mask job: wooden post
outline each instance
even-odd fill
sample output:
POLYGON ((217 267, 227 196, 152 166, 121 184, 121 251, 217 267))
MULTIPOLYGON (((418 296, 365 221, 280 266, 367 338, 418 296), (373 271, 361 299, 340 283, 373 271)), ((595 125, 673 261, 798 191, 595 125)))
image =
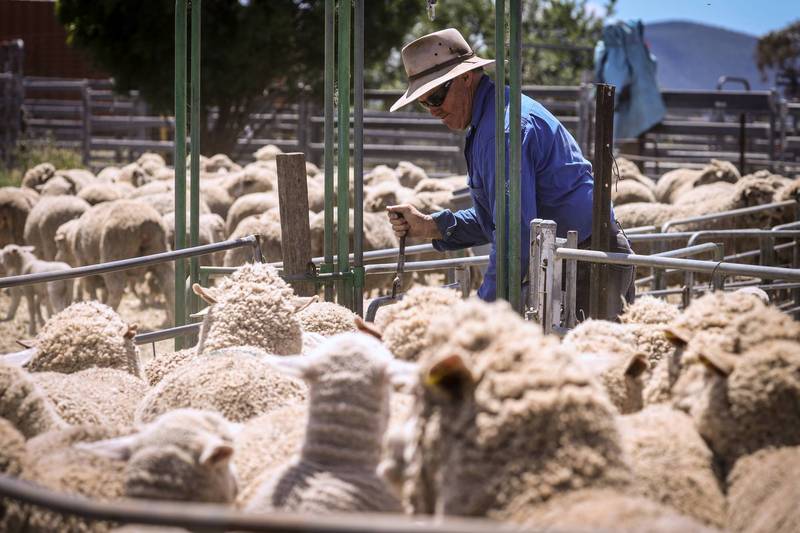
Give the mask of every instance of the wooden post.
MULTIPOLYGON (((311 260, 311 252, 309 218, 309 212, 305 158, 303 153, 286 153, 277 155, 276 159, 277 167, 279 204, 281 225, 282 249, 284 273, 288 275, 306 273, 308 264, 311 260)), ((310 282, 294 282, 294 292, 300 296, 310 296, 316 294, 314 284, 310 282)))
MULTIPOLYGON (((614 102, 615 86, 599 83, 596 87, 595 128, 594 181, 591 246, 593 250, 609 251, 611 231, 611 191, 614 102)), ((608 265, 593 263, 591 267, 590 290, 590 317, 597 319, 608 319, 608 265)))

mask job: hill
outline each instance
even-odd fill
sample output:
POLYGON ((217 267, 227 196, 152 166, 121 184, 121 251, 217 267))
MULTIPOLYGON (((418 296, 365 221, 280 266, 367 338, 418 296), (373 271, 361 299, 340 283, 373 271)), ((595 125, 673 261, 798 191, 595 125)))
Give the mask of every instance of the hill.
MULTIPOLYGON (((767 82, 763 81, 757 68, 754 56, 758 37, 718 27, 686 21, 666 21, 645 25, 645 38, 658 62, 658 79, 660 87, 671 89, 685 89, 714 90, 719 77, 724 75, 742 77, 749 81, 753 90, 765 90, 771 88, 773 77, 767 82)), ((741 89, 741 84, 729 83, 724 88, 741 89)))

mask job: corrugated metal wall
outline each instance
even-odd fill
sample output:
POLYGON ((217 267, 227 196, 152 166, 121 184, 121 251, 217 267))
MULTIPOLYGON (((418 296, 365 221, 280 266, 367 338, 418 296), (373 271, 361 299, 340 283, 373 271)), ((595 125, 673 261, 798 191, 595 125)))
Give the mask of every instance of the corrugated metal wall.
POLYGON ((24 72, 25 76, 38 76, 72 78, 106 78, 110 76, 92 67, 86 53, 70 48, 66 43, 66 31, 58 22, 55 15, 55 2, 43 0, 0 0, 0 41, 18 38, 23 40, 25 45, 24 72))

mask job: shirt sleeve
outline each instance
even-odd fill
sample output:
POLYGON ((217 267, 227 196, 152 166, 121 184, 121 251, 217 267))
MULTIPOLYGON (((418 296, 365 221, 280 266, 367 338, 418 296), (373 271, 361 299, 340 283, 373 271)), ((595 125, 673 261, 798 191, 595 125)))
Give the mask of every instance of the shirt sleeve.
POLYGON ((490 242, 482 231, 474 207, 454 212, 448 209, 431 214, 442 236, 442 239, 435 239, 431 242, 436 250, 440 251, 457 250, 490 242))

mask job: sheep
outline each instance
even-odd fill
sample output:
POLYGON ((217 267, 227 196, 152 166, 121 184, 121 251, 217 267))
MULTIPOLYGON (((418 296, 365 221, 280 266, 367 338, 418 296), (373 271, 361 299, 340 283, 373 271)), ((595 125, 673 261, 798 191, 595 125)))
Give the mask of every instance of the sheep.
POLYGON ((166 162, 162 155, 152 152, 143 152, 136 161, 137 164, 143 167, 147 163, 151 163, 159 167, 163 167, 166 166, 166 162))
POLYGON ((40 192, 41 196, 76 195, 85 187, 95 183, 96 179, 92 173, 88 171, 80 169, 71 169, 67 170, 58 170, 55 175, 42 186, 40 192))
POLYGON ((328 336, 355 330, 355 314, 347 308, 332 302, 314 302, 296 314, 303 332, 310 332, 317 333, 328 336))
MULTIPOLYGON (((146 204, 156 210, 159 214, 163 215, 175 211, 175 196, 174 192, 163 192, 165 193, 147 194, 149 195, 138 196, 135 198, 138 202, 146 204)), ((201 197, 199 204, 199 212, 202 214, 211 212, 211 210, 201 197)), ((188 193, 187 192, 186 205, 189 205, 188 193)))
MULTIPOLYGON (((364 230, 364 250, 374 250, 397 247, 398 242, 385 213, 379 213, 363 212, 364 230)), ((312 256, 322 256, 324 252, 324 213, 319 213, 312 217, 310 223, 312 256)), ((351 248, 354 229, 353 224, 353 211, 350 210, 349 216, 351 248)), ((334 232, 338 224, 338 220, 334 216, 334 232)))
MULTIPOLYGON (((166 230, 161 215, 155 210, 136 200, 119 200, 93 206, 80 217, 79 224, 75 237, 75 255, 82 265, 101 263, 159 253, 167 251, 166 230)), ((122 271, 103 274, 102 279, 108 292, 105 301, 113 310, 118 307, 124 291, 126 276, 144 277, 143 269, 137 269, 126 272, 122 271)), ((174 307, 174 268, 170 262, 149 267, 155 274, 164 293, 168 320, 172 322, 174 307)))
POLYGON ((230 172, 235 172, 241 170, 240 166, 232 161, 227 155, 219 153, 209 157, 204 167, 206 172, 217 172, 220 170, 224 170, 230 172))
MULTIPOLYGON (((27 457, 25 449, 25 437, 19 433, 12 423, 0 416, 0 474, 11 477, 19 477, 27 463, 27 457)), ((23 525, 21 518, 22 514, 18 503, 10 500, 0 499, 0 531, 20 531, 23 525)))
POLYGON ((30 376, 52 402, 62 419, 73 425, 88 423, 124 426, 132 424, 134 419, 134 411, 139 400, 146 394, 148 387, 144 381, 125 371, 109 368, 88 368, 78 372, 67 374, 55 372, 35 372, 30 376))
POLYGON ((800 446, 785 447, 764 449, 739 459, 727 479, 728 499, 727 528, 732 531, 766 532, 787 533, 800 530, 800 516, 797 505, 799 495, 797 480, 800 475, 800 446))
POLYGON ((419 182, 428 177, 424 170, 418 166, 406 161, 400 161, 396 167, 395 172, 401 185, 405 187, 414 188, 419 182))
POLYGON ((729 162, 712 159, 710 163, 700 170, 682 169, 674 170, 663 175, 658 181, 656 186, 655 195, 659 202, 672 203, 682 194, 691 189, 698 186, 720 181, 731 183, 736 183, 741 176, 736 168, 729 162))
POLYGON ((626 324, 668 324, 680 314, 678 307, 665 301, 665 300, 646 295, 636 298, 633 304, 626 304, 622 313, 619 317, 620 322, 626 324))
MULTIPOLYGON (((217 213, 207 213, 199 215, 198 240, 197 245, 204 245, 216 243, 225 240, 225 224, 223 219, 217 213)), ((175 212, 163 216, 163 220, 166 231, 166 239, 168 243, 178 242, 175 239, 175 212)), ((198 258, 200 266, 222 266, 224 256, 224 252, 218 252, 213 254, 201 256, 198 258)), ((187 246, 190 242, 190 222, 188 212, 185 219, 186 223, 186 240, 187 246)))
POLYGON ((215 183, 211 183, 201 182, 199 187, 200 191, 200 197, 207 205, 211 213, 217 214, 224 219, 226 218, 229 210, 235 199, 221 186, 215 183))
POLYGON ((135 418, 136 422, 148 422, 174 409, 186 407, 215 410, 233 422, 241 422, 283 406, 303 400, 306 394, 305 386, 297 380, 279 374, 251 353, 266 353, 256 349, 229 348, 209 352, 170 372, 144 396, 136 409, 135 418))
POLYGON ((309 384, 308 420, 300 456, 275 472, 272 476, 254 491, 244 509, 251 511, 280 510, 315 513, 344 512, 400 512, 400 503, 376 472, 381 456, 383 435, 388 423, 391 379, 400 380, 414 370, 397 362, 379 341, 362 333, 343 333, 330 338, 309 356, 273 357, 267 359, 271 364, 291 374, 303 377, 309 384))
MULTIPOLYGON (((23 287, 29 314, 29 326, 28 331, 30 335, 36 335, 37 319, 41 325, 45 322, 40 309, 45 308, 49 317, 66 308, 71 302, 73 295, 73 279, 54 281, 43 284, 29 285, 23 287)), ((33 253, 35 247, 29 246, 20 246, 11 244, 0 250, 0 263, 8 275, 26 275, 57 272, 69 270, 71 265, 61 262, 39 260, 33 253)), ((16 303, 12 301, 12 310, 16 309, 16 303)))
POLYGON ((654 521, 683 521, 684 527, 695 524, 662 506, 624 493, 631 490, 632 475, 625 461, 613 409, 590 375, 582 370, 556 338, 543 336, 536 327, 525 322, 505 303, 487 304, 470 298, 445 316, 435 317, 428 333, 431 346, 421 356, 412 439, 407 445, 405 455, 409 458, 403 490, 404 504, 415 512, 479 516, 544 527, 574 527, 646 528, 654 521), (601 512, 591 514, 581 506, 588 504, 601 512), (554 507, 563 512, 551 513, 554 507))
POLYGON ((51 372, 72 373, 93 367, 123 370, 137 377, 142 376, 138 349, 132 340, 136 333, 136 326, 127 325, 111 308, 96 301, 74 303, 49 319, 37 336, 27 367, 31 372, 51 372))
POLYGON ((15 365, 8 364, 0 359, 0 417, 9 421, 27 439, 54 430, 67 428, 68 424, 60 417, 55 408, 44 392, 34 381, 29 373, 15 365))
POLYGON ((604 389, 614 407, 622 414, 632 413, 641 410, 643 403, 643 388, 642 375, 648 370, 649 364, 644 354, 638 352, 631 355, 597 351, 592 352, 584 351, 574 355, 574 360, 579 366, 597 379, 604 389))
POLYGON ((635 180, 627 179, 629 180, 622 180, 614 184, 611 189, 612 199, 615 206, 637 202, 649 202, 651 203, 656 201, 655 196, 650 188, 635 180))
POLYGON ((95 205, 99 203, 112 201, 124 198, 134 190, 134 189, 126 184, 121 184, 107 183, 99 182, 82 188, 77 196, 86 201, 91 205, 95 205))
POLYGON ((57 252, 54 238, 57 230, 61 225, 68 221, 79 217, 92 207, 85 200, 72 196, 57 196, 55 197, 42 197, 31 210, 26 221, 24 231, 24 239, 26 244, 33 246, 38 250, 41 259, 47 261, 53 261, 57 252))
POLYGON ((127 195, 129 199, 133 199, 153 195, 167 193, 174 191, 174 184, 162 181, 157 181, 153 182, 149 182, 141 186, 137 187, 127 195))
POLYGON ((122 183, 128 183, 135 187, 139 187, 151 181, 152 178, 136 163, 132 163, 121 168, 116 178, 116 181, 122 183))
POLYGON ((230 207, 226 219, 226 228, 228 234, 232 234, 235 230, 240 222, 249 216, 262 214, 271 209, 278 207, 278 200, 277 195, 273 192, 247 194, 237 198, 230 207))
POLYGON ((26 170, 22 180, 21 187, 28 188, 40 192, 45 183, 50 179, 55 176, 56 168, 50 163, 42 163, 26 170))
POLYGON ((364 209, 370 212, 385 213, 387 206, 414 202, 415 196, 414 190, 401 186, 397 182, 385 181, 377 184, 371 187, 366 191, 364 203, 364 209))
POLYGON ((258 149, 253 155, 257 161, 273 161, 276 159, 276 155, 284 152, 274 144, 268 144, 258 149))
POLYGON ((436 287, 415 287, 406 292, 401 301, 393 305, 382 308, 376 317, 376 325, 382 332, 382 340, 395 357, 409 361, 416 361, 421 351, 425 348, 426 336, 432 318, 440 314, 446 314, 461 301, 460 295, 454 290, 436 287))
POLYGON ((317 298, 295 298, 293 291, 270 265, 257 263, 240 266, 230 277, 224 278, 215 289, 205 289, 195 284, 193 288, 210 306, 203 319, 198 346, 198 354, 227 347, 248 344, 278 355, 298 354, 302 348, 302 330, 296 314, 317 298))
POLYGON ((31 210, 38 200, 38 195, 31 189, 12 187, 0 187, 0 248, 9 244, 24 244, 24 231, 26 220, 31 210))
POLYGON ((733 184, 728 182, 715 182, 678 192, 674 202, 676 204, 686 205, 706 202, 713 198, 724 196, 728 196, 732 194, 735 188, 733 184))
POLYGON ((150 386, 155 386, 167 375, 184 364, 193 360, 196 358, 196 349, 194 347, 176 351, 158 354, 147 361, 144 365, 144 376, 150 386))
POLYGON ((113 166, 108 166, 101 169, 96 176, 97 182, 112 183, 116 183, 121 170, 120 168, 112 165, 113 166))
MULTIPOLYGON (((236 239, 249 235, 258 234, 261 238, 260 244, 264 260, 270 262, 274 262, 283 260, 282 245, 282 231, 280 223, 278 208, 273 208, 260 215, 248 217, 241 221, 230 235, 229 239, 236 239)), ((222 263, 226 266, 238 266, 253 260, 253 252, 251 248, 240 247, 225 251, 222 263)))
POLYGON ((387 182, 399 185, 399 178, 397 172, 393 169, 385 165, 378 165, 369 172, 364 175, 364 183, 365 187, 373 187, 381 183, 387 182))
POLYGON ((695 429, 692 420, 684 413, 662 404, 650 406, 639 412, 622 416, 618 419, 623 446, 642 495, 669 506, 710 526, 724 528, 726 503, 721 484, 715 474, 713 454, 695 429))

